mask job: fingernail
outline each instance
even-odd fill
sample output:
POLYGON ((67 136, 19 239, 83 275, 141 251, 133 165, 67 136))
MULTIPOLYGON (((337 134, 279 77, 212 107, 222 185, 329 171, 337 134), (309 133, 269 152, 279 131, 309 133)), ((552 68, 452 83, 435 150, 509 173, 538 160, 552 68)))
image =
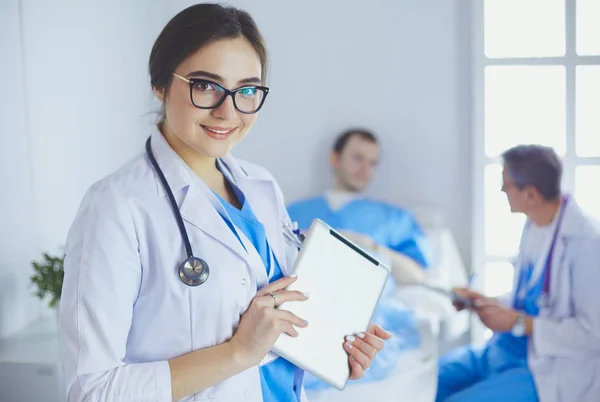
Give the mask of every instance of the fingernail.
POLYGON ((349 342, 353 342, 357 339, 353 336, 351 335, 347 335, 345 339, 349 342))
POLYGON ((345 342, 345 345, 348 349, 352 349, 353 347, 349 342, 345 342))
POLYGON ((292 274, 288 276, 292 278, 297 278, 298 275, 296 274, 292 274))
POLYGON ((310 324, 309 323, 307 320, 303 320, 306 325, 310 324))
POLYGON ((362 339, 366 338, 365 337, 365 334, 362 332, 361 332, 357 334, 358 337, 362 339))
POLYGON ((309 297, 308 293, 303 293, 303 294, 306 298, 310 298, 309 297))

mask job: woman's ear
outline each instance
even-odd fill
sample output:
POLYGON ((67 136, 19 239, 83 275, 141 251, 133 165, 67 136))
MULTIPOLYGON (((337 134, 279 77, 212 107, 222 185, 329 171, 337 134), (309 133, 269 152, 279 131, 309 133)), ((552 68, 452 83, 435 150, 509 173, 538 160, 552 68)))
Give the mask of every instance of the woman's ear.
POLYGON ((153 88, 153 92, 155 95, 160 101, 160 102, 164 102, 164 93, 165 95, 164 89, 159 89, 155 87, 153 88))

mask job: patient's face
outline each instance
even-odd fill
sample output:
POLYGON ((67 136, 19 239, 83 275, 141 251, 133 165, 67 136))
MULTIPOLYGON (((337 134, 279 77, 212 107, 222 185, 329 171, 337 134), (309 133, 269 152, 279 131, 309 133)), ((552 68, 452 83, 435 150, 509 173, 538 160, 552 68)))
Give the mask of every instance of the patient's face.
POLYGON ((373 177, 379 158, 379 148, 377 144, 356 135, 350 138, 341 153, 332 155, 332 166, 337 179, 337 184, 340 189, 347 191, 360 192, 369 184, 373 177))

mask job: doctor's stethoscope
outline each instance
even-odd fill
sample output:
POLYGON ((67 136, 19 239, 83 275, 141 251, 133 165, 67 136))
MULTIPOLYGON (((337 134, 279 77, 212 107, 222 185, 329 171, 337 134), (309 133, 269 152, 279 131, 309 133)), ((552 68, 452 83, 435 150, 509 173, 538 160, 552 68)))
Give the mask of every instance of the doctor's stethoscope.
MULTIPOLYGON (((543 278, 542 296, 537 300, 537 306, 540 308, 548 308, 552 306, 552 301, 550 297, 550 285, 553 256, 561 226, 563 218, 569 198, 569 195, 564 195, 561 200, 560 212, 554 230, 548 253, 545 260, 541 274, 543 278)), ((514 305, 516 306, 519 298, 523 300, 528 287, 526 279, 522 269, 519 274, 515 296, 514 305)), ((532 272, 532 279, 535 279, 536 271, 532 272)))
MULTIPOLYGON (((150 137, 146 142, 146 153, 153 168, 156 172, 168 196, 171 207, 175 216, 184 245, 187 257, 178 267, 178 274, 183 283, 189 286, 197 286, 206 282, 210 274, 209 266, 206 261, 194 255, 190 241, 177 203, 166 179, 152 151, 150 137)), ((294 245, 299 249, 302 245, 303 237, 300 233, 295 223, 291 225, 284 220, 282 221, 282 231, 288 242, 294 245)))

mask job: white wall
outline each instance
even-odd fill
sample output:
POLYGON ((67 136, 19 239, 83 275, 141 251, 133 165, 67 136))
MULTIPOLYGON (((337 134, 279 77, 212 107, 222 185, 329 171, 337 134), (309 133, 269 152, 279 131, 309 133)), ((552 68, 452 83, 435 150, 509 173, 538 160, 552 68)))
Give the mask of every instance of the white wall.
MULTIPOLYGON (((272 56, 270 80, 272 91, 253 134, 234 152, 239 156, 264 164, 277 176, 289 201, 322 191, 329 183, 327 153, 336 132, 351 125, 363 125, 377 131, 385 149, 379 175, 370 192, 397 202, 412 204, 412 199, 440 206, 457 236, 462 254, 468 261, 470 220, 469 53, 467 6, 458 0, 384 0, 364 2, 310 0, 299 2, 257 0, 230 2, 251 11, 266 38, 272 56)), ((192 1, 176 0, 88 0, 53 2, 38 0, 4 0, 0 10, 1 48, 11 62, 0 64, 2 87, 12 96, 3 98, 0 158, 2 183, 8 191, 0 197, 0 337, 21 327, 41 311, 27 288, 29 264, 43 250, 55 250, 62 245, 84 191, 96 180, 117 168, 141 150, 147 126, 155 117, 146 64, 152 43, 167 20, 192 1)))
POLYGON ((0 178, 3 187, 0 200, 0 337, 13 333, 49 310, 32 297, 33 289, 28 287, 31 260, 38 259, 42 251, 59 252, 84 191, 96 180, 112 171, 139 152, 148 133, 146 126, 157 117, 151 113, 157 107, 153 103, 147 75, 147 60, 153 42, 166 20, 161 0, 95 1, 87 0, 52 2, 37 0, 5 0, 0 3, 0 49, 2 56, 0 67, 0 86, 3 90, 1 117, 0 178))
POLYGON ((39 303, 31 297, 32 289, 28 288, 29 277, 32 272, 29 259, 33 256, 37 244, 32 213, 34 206, 29 150, 29 142, 26 127, 25 98, 20 41, 20 25, 18 0, 5 0, 0 3, 0 53, 2 57, 0 64, 0 86, 2 93, 0 100, 0 181, 1 188, 0 193, 0 338, 15 331, 39 314, 39 303))
MULTIPOLYGON (((271 56, 270 83, 272 91, 253 131, 234 153, 238 156, 264 164, 278 178, 288 201, 323 191, 330 183, 328 153, 334 137, 342 130, 352 125, 362 125, 372 129, 380 135, 385 152, 378 175, 370 190, 372 194, 406 205, 425 204, 439 207, 457 238, 461 254, 467 263, 470 259, 471 198, 470 103, 469 8, 461 0, 415 0, 331 1, 307 0, 299 2, 238 0, 228 2, 251 12, 266 39, 271 56), (274 145, 265 148, 266 141, 274 145)), ((194 2, 171 0, 168 9, 170 16, 194 2)))
POLYGON ((37 203, 36 225, 42 249, 50 249, 62 244, 83 194, 92 182, 109 173, 139 152, 147 134, 147 122, 153 119, 152 97, 147 76, 147 62, 151 47, 164 22, 164 13, 161 0, 87 0, 52 2, 37 0, 21 0, 28 114, 34 186, 37 203))

